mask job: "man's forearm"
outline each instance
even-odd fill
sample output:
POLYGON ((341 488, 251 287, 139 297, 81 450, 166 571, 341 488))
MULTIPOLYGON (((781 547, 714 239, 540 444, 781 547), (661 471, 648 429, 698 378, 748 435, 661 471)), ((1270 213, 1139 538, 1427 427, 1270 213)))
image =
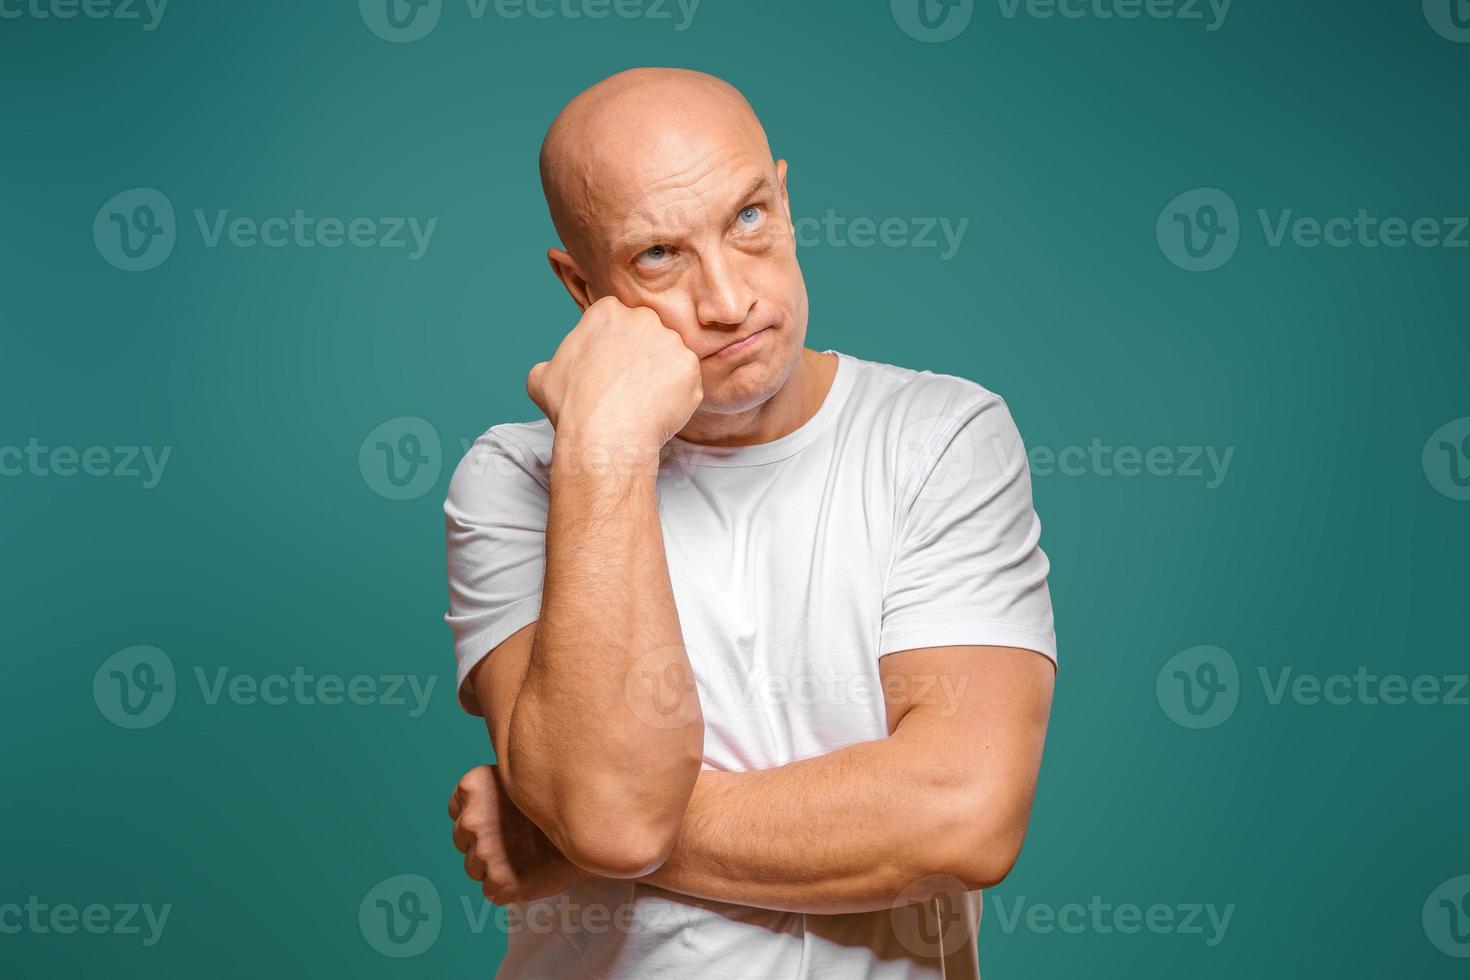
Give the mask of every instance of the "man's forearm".
POLYGON ((571 435, 558 432, 553 453, 542 606, 529 660, 510 718, 503 761, 510 796, 575 862, 603 873, 637 874, 663 858, 679 824, 701 760, 703 724, 673 598, 664 549, 656 492, 657 446, 611 456, 586 448, 571 435))
POLYGON ((1009 812, 1001 799, 989 817, 975 802, 985 796, 970 775, 932 763, 945 753, 926 746, 922 738, 891 738, 854 744, 830 754, 768 770, 736 773, 701 771, 673 852, 661 867, 641 880, 669 890, 708 899, 774 909, 818 913, 865 912, 924 897, 938 878, 970 888, 987 887, 1006 873, 1019 845, 1002 813, 1009 812))

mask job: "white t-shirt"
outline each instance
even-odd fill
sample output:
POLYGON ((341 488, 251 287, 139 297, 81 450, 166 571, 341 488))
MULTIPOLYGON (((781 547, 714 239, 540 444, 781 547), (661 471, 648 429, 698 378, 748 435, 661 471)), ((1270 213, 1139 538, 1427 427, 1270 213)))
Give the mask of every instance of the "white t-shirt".
MULTIPOLYGON (((966 379, 894 367, 831 351, 839 358, 833 383, 819 411, 800 428, 772 442, 733 448, 704 447, 676 438, 665 449, 656 487, 672 589, 705 720, 704 768, 746 772, 778 766, 888 735, 878 660, 887 653, 920 647, 969 644, 1021 647, 1056 659, 1052 612, 1024 448, 1003 399, 966 379)), ((930 980, 975 977, 980 893, 969 893, 947 906, 836 915, 800 914, 704 901, 628 881, 594 881, 525 908, 509 920, 508 952, 498 977, 617 980, 826 980, 930 980)), ((475 710, 464 678, 485 653, 539 616, 553 428, 545 421, 496 425, 479 438, 455 471, 446 502, 450 625, 454 634, 462 705, 475 710)))

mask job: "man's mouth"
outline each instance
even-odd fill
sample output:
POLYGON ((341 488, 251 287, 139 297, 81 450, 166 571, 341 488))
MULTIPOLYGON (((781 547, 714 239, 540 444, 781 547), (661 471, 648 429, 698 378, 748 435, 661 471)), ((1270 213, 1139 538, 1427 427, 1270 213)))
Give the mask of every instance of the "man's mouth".
POLYGON ((706 356, 710 358, 733 356, 752 349, 762 341, 771 328, 767 327, 748 335, 717 350, 706 356))

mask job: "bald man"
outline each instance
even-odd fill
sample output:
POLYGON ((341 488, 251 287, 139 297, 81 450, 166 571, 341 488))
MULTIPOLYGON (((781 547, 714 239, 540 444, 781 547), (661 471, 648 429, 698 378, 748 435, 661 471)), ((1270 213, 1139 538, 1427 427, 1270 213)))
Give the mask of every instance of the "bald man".
POLYGON ((485 719, 498 764, 466 773, 450 799, 454 841, 489 900, 508 907, 502 978, 926 980, 977 976, 978 890, 1001 882, 1016 861, 1029 818, 1052 696, 1056 651, 1047 575, 1024 450, 1003 400, 971 381, 804 347, 809 305, 796 251, 785 160, 774 161, 758 117, 733 86, 703 73, 641 68, 610 77, 572 99, 550 128, 541 151, 542 185, 562 247, 549 249, 550 266, 582 314, 548 360, 531 367, 526 387, 546 419, 491 427, 458 466, 446 499, 449 594, 462 706, 485 719))

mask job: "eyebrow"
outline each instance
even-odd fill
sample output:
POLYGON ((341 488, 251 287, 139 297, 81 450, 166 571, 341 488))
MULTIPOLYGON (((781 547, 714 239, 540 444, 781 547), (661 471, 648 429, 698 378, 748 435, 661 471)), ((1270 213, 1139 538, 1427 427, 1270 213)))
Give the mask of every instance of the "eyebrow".
MULTIPOLYGON (((640 252, 645 248, 662 243, 674 235, 665 234, 658 228, 646 234, 640 232, 621 236, 614 241, 612 248, 613 254, 618 255, 636 249, 640 252)), ((741 208, 759 195, 769 194, 771 185, 768 174, 761 174, 749 183, 739 198, 741 208)))

